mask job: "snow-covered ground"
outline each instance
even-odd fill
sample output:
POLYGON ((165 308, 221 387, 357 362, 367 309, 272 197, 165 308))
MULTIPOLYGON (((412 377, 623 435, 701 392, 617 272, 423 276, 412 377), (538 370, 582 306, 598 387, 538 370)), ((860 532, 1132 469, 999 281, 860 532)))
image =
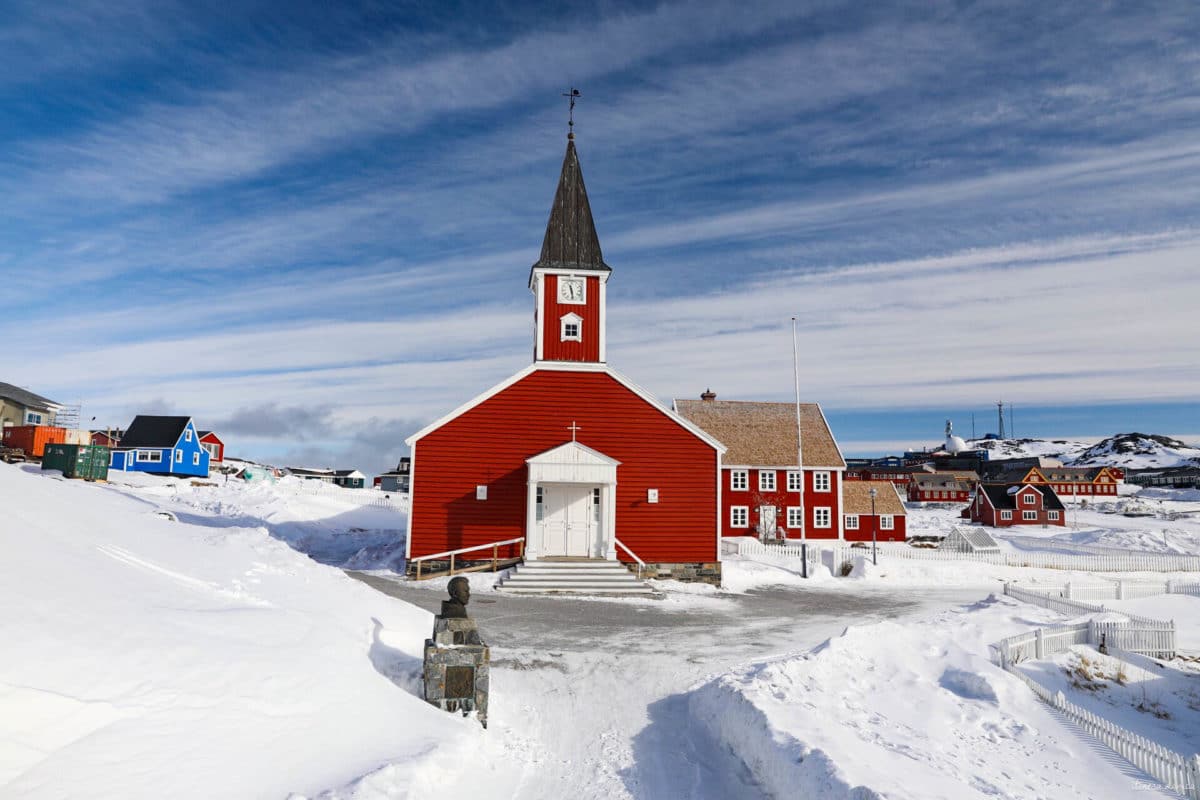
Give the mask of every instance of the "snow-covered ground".
MULTIPOLYGON (((1076 503, 1065 497, 1066 526, 1016 526, 1006 529, 988 529, 998 542, 1023 550, 1036 549, 1028 540, 1037 539, 1044 541, 1044 549, 1059 552, 1087 552, 1069 545, 1081 544, 1155 553, 1200 554, 1200 492, 1193 490, 1152 490, 1146 489, 1115 500, 1076 503), (1152 516, 1126 517, 1118 512, 1134 498, 1152 516)), ((956 526, 967 524, 958 516, 964 504, 912 504, 908 510, 908 533, 910 537, 929 536, 943 537, 956 526)))
MULTIPOLYGON (((399 764, 392 781, 419 796, 431 787, 439 763, 459 761, 479 746, 481 731, 430 707, 419 698, 421 643, 433 623, 429 612, 391 600, 233 517, 220 526, 173 522, 154 513, 158 503, 85 482, 57 480, 31 469, 0 465, 4 558, 0 560, 0 641, 0 797, 77 798, 285 797, 289 792, 311 793, 347 782, 387 762, 399 764)), ((479 784, 487 785, 492 765, 479 765, 479 784)))
MULTIPOLYGON (((474 797, 751 798, 771 796, 777 779, 828 787, 811 796, 850 796, 845 787, 867 786, 883 797, 1126 797, 1138 781, 1036 704, 1028 690, 987 663, 987 643, 1054 618, 1048 611, 988 597, 1002 578, 1059 585, 1070 576, 1051 570, 1005 570, 981 564, 882 561, 843 580, 821 570, 805 581, 791 564, 728 559, 724 589, 660 581, 665 600, 511 597, 495 591, 493 574, 474 574, 472 610, 494 650, 489 730, 468 719, 442 713, 420 701, 420 656, 445 580, 411 584, 390 571, 402 549, 403 513, 367 504, 375 492, 312 492, 288 482, 248 484, 117 475, 109 486, 63 480, 30 466, 0 465, 5 557, 0 570, 0 639, 9 648, 0 663, 0 797, 277 797, 373 799, 461 794, 474 797), (341 565, 369 570, 348 577, 341 565)), ((1111 543, 1153 521, 1095 514, 1111 543)), ((929 529, 954 521, 953 509, 915 511, 929 529)), ((1182 548, 1196 532, 1192 520, 1176 521, 1182 548)))
POLYGON ((695 718, 740 757, 760 783, 777 797, 954 799, 967 798, 1120 798, 1170 796, 1138 783, 1145 777, 1121 765, 1062 724, 1023 684, 987 660, 987 643, 1057 618, 1055 614, 1002 597, 993 597, 913 624, 884 622, 853 627, 818 648, 746 665, 695 690, 689 700, 695 718))

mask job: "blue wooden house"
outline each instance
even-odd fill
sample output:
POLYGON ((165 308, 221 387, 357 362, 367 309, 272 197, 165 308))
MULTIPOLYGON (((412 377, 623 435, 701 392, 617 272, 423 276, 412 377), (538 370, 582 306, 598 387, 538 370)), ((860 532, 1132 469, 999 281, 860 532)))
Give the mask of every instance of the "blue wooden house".
POLYGON ((190 417, 138 415, 129 426, 116 449, 111 454, 110 470, 135 471, 162 474, 205 477, 209 476, 210 452, 202 446, 193 421, 190 417))

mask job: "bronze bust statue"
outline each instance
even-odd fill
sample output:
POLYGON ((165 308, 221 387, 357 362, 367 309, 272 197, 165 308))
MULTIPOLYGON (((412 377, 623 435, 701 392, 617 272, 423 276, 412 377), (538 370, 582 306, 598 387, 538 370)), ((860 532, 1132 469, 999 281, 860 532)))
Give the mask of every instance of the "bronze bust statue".
POLYGON ((441 612, 440 616, 447 619, 456 619, 469 618, 466 607, 470 597, 470 587, 469 582, 465 577, 459 576, 450 580, 447 589, 451 599, 447 601, 442 601, 441 612))

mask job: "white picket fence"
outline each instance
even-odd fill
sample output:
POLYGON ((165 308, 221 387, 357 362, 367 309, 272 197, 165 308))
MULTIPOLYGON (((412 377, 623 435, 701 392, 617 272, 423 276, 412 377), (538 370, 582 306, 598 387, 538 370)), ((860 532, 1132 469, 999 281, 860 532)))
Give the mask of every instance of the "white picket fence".
POLYGON ((1052 693, 1029 676, 1009 665, 1006 669, 1021 680, 1041 699, 1125 759, 1190 800, 1200 800, 1200 755, 1186 756, 1145 738, 1068 701, 1062 692, 1052 693))
POLYGON ((320 480, 299 480, 295 481, 285 480, 276 485, 279 491, 296 495, 325 496, 367 507, 374 507, 403 512, 408 510, 409 495, 405 493, 384 493, 374 489, 358 489, 346 488, 320 480))
MULTIPOLYGON (((1176 651, 1174 621, 1162 621, 1121 612, 1130 622, 1104 622, 1091 619, 1085 622, 1038 629, 1004 639, 992 645, 1001 667, 1027 684, 1036 695, 1131 763, 1191 800, 1200 800, 1200 755, 1184 756, 1069 702, 1061 692, 1053 693, 1016 667, 1021 661, 1045 658, 1080 644, 1104 645, 1115 650, 1167 659, 1174 658, 1176 651)), ((1071 584, 1061 590, 1036 591, 1005 584, 1005 594, 1073 617, 1082 613, 1103 613, 1106 609, 1063 594, 1073 594, 1071 584)), ((1162 588, 1176 588, 1173 582, 1162 582, 1162 588)), ((1190 588, 1195 584, 1180 582, 1180 588, 1190 588)))
MULTIPOLYGON (((1093 572, 1200 572, 1200 556, 1128 552, 1108 554, 1073 554, 1049 552, 1010 552, 988 553, 952 552, 929 548, 919 548, 899 543, 882 543, 877 545, 879 561, 892 558, 910 560, 944 562, 968 560, 1002 566, 1093 572)), ((800 557, 801 548, 798 543, 776 544, 763 544, 747 537, 725 541, 726 551, 749 556, 800 557)), ((808 542, 809 560, 815 561, 814 550, 833 550, 835 561, 871 553, 871 544, 861 549, 840 541, 815 540, 808 542)))

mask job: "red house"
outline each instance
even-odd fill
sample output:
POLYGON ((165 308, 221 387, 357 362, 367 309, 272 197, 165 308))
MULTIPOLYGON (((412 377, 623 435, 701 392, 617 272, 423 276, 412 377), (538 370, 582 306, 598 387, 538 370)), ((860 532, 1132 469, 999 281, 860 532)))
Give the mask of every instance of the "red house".
MULTIPOLYGON (((477 547, 478 558, 492 558, 492 543, 521 539, 526 562, 567 558, 632 563, 639 559, 660 574, 719 576, 720 492, 718 479, 724 447, 714 437, 665 406, 606 364, 606 288, 612 270, 603 260, 573 140, 570 136, 540 256, 530 271, 528 284, 535 301, 534 363, 410 437, 411 459, 407 552, 409 559, 477 547)), ((497 547, 502 557, 517 557, 522 548, 514 544, 497 547)))
POLYGON ((212 431, 198 431, 200 446, 210 453, 210 465, 216 465, 223 462, 224 442, 212 431))
POLYGON ((907 499, 911 502, 967 502, 978 481, 978 475, 973 472, 946 471, 929 473, 921 472, 912 473, 907 488, 907 499))
POLYGON ((993 527, 1006 527, 1018 525, 1065 525, 1064 507, 1055 492, 1049 486, 1034 486, 1030 484, 980 484, 973 500, 964 512, 972 521, 993 527))
POLYGON ((843 486, 842 492, 844 511, 843 520, 844 538, 848 541, 872 541, 873 532, 877 541, 906 541, 906 508, 897 488, 891 481, 848 481, 843 486), (875 497, 871 496, 871 489, 875 489, 875 497))
POLYGON ((763 536, 774 538, 840 539, 843 535, 842 498, 845 463, 818 404, 801 404, 801 440, 798 448, 796 407, 795 403, 720 401, 708 390, 697 400, 675 400, 675 410, 727 447, 721 470, 722 524, 726 536, 763 536), (797 465, 802 450, 803 469, 797 465))
POLYGON ((90 432, 90 444, 109 447, 118 447, 124 431, 118 429, 110 430, 94 430, 90 432))

